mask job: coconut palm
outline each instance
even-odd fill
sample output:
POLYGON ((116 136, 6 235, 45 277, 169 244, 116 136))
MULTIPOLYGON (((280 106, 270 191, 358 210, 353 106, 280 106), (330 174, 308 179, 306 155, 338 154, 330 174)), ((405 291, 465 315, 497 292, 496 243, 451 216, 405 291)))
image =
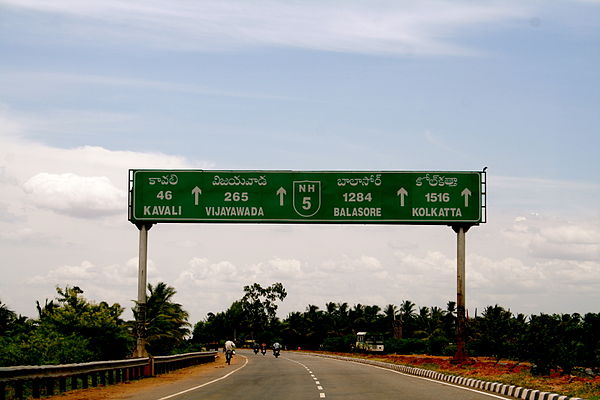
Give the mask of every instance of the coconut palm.
MULTIPOLYGON (((148 284, 149 295, 146 303, 146 322, 145 327, 148 350, 152 355, 162 355, 171 353, 179 345, 183 343, 186 337, 190 332, 191 325, 188 321, 188 313, 183 309, 181 305, 173 302, 172 298, 176 294, 176 290, 163 282, 160 282, 155 286, 148 284)), ((137 320, 139 316, 137 310, 134 313, 137 320)))

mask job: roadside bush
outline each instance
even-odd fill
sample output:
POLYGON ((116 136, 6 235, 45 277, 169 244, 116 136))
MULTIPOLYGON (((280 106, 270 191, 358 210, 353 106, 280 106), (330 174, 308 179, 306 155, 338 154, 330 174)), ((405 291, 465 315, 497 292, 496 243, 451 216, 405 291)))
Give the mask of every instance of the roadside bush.
POLYGON ((434 335, 430 336, 427 340, 427 354, 432 355, 443 355, 445 349, 450 343, 450 342, 440 329, 439 333, 438 331, 434 332, 434 335))
POLYGON ((581 355, 580 360, 582 366, 598 369, 600 368, 600 313, 587 313, 583 318, 583 324, 582 328, 583 332, 581 355))
POLYGON ((327 337, 324 341, 322 346, 323 350, 327 351, 342 352, 347 352, 351 351, 356 340, 355 335, 344 335, 346 336, 327 337))
POLYGON ((384 348, 387 353, 406 354, 423 354, 427 352, 427 341, 422 339, 408 338, 410 339, 388 339, 384 341, 384 348))

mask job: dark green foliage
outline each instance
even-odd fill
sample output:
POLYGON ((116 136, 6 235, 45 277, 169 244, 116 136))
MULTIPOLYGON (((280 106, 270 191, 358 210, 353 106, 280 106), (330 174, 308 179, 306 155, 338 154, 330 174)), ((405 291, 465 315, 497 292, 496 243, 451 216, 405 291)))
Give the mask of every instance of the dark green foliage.
POLYGON ((583 318, 582 328, 583 332, 582 345, 581 350, 582 354, 581 355, 582 365, 592 367, 600 368, 600 313, 595 314, 593 313, 587 313, 583 318))
POLYGON ((388 339, 384 341, 384 347, 387 353, 405 354, 425 354, 428 346, 426 340, 414 338, 407 339, 388 339))
POLYGON ((288 294, 281 283, 276 283, 264 288, 257 283, 243 287, 244 295, 240 300, 235 301, 225 312, 209 313, 206 319, 197 323, 194 327, 191 341, 195 346, 204 347, 209 344, 223 341, 227 339, 235 340, 239 345, 247 340, 268 343, 276 341, 282 342, 281 332, 286 328, 276 316, 277 301, 283 301, 288 294))
POLYGON ((267 330, 268 326, 276 319, 276 311, 278 307, 276 303, 277 300, 283 301, 288 294, 281 283, 275 283, 268 287, 264 288, 257 283, 243 287, 245 294, 241 300, 241 304, 245 319, 251 333, 251 337, 263 335, 267 330))
POLYGON ((91 355, 85 358, 89 361, 119 359, 127 355, 132 341, 125 322, 120 317, 124 310, 119 304, 108 305, 105 301, 98 304, 88 302, 82 295, 83 291, 77 287, 56 288, 59 296, 53 306, 40 309, 40 328, 49 332, 55 332, 66 337, 77 337, 88 342, 87 347, 91 355))
POLYGON ((514 344, 514 333, 512 327, 512 323, 513 317, 511 312, 503 309, 502 307, 496 305, 487 307, 480 318, 475 319, 471 327, 475 332, 475 336, 473 339, 472 347, 478 354, 493 357, 498 360, 509 357, 512 353, 512 347, 514 344))
POLYGON ((570 374, 575 365, 597 367, 597 365, 585 365, 586 359, 584 352, 585 347, 584 340, 585 334, 581 316, 577 314, 550 315, 542 314, 538 316, 532 316, 525 337, 525 342, 529 344, 527 358, 536 365, 535 372, 544 375, 549 373, 551 369, 561 368, 564 374, 570 374))
MULTIPOLYGON (((185 346, 185 342, 186 336, 190 333, 188 320, 188 313, 183 309, 181 305, 173 302, 172 299, 176 293, 175 289, 160 281, 155 287, 151 284, 148 285, 149 294, 146 304, 146 324, 145 328, 148 352, 153 355, 166 355, 173 354, 178 347, 185 346)), ((136 319, 140 318, 137 309, 133 311, 136 319)))
POLYGON ((0 337, 5 336, 12 328, 14 324, 17 319, 17 315, 12 310, 8 309, 8 306, 0 301, 0 337))
POLYGON ((38 303, 38 320, 32 320, 5 312, 3 313, 11 318, 5 318, 4 334, 0 336, 0 365, 31 365, 72 363, 101 360, 121 359, 129 355, 132 339, 125 322, 120 317, 124 309, 118 304, 109 305, 104 302, 97 304, 89 302, 81 296, 83 291, 77 287, 67 287, 63 289, 57 288, 58 297, 51 301, 46 300, 44 307, 38 303))
POLYGON ((346 335, 344 336, 339 336, 329 337, 324 340, 322 347, 322 349, 326 351, 339 352, 351 352, 356 341, 355 335, 346 335))
POLYGON ((55 331, 40 328, 35 330, 29 335, 19 335, 10 339, 6 338, 0 338, 0 348, 2 348, 0 359, 0 365, 8 366, 19 365, 60 364, 86 362, 95 359, 93 353, 90 349, 90 344, 88 339, 82 338, 75 334, 65 336, 55 331))
MULTIPOLYGON (((257 283, 244 287, 244 296, 222 312, 208 314, 207 318, 194 326, 192 339, 186 339, 189 332, 188 315, 181 306, 171 301, 176 291, 162 282, 155 286, 149 285, 146 328, 150 352, 157 355, 200 350, 210 343, 222 343, 226 339, 234 339, 240 345, 247 340, 268 343, 279 342, 289 348, 296 348, 347 352, 354 348, 357 332, 364 331, 385 336, 385 352, 403 354, 455 355, 456 306, 450 301, 445 309, 434 307, 418 307, 410 301, 403 301, 399 307, 389 304, 382 310, 380 306, 329 302, 324 309, 309 304, 303 312, 292 312, 282 321, 276 317, 277 303, 288 295, 280 282, 264 288, 257 283)), ((57 288, 58 298, 38 305, 39 318, 34 320, 18 316, 0 301, 0 365, 66 363, 125 358, 129 353, 135 336, 127 328, 135 326, 119 319, 123 310, 118 304, 90 303, 82 297, 82 291, 76 287, 57 288)), ((498 305, 486 307, 481 315, 466 321, 467 348, 471 356, 492 356, 498 360, 507 359, 533 362, 537 374, 547 374, 556 369, 567 374, 579 367, 596 369, 600 368, 600 314, 563 314, 515 315, 498 305)))

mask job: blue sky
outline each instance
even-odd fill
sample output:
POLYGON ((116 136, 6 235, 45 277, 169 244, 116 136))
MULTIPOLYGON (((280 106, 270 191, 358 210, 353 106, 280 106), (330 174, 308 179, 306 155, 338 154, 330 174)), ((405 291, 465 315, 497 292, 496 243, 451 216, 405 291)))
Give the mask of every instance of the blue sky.
MULTIPOLYGON (((0 283, 0 300, 22 313, 32 315, 35 301, 53 296, 55 285, 78 284, 91 298, 129 305, 135 294, 136 231, 126 219, 127 168, 414 170, 489 170, 489 221, 468 234, 472 276, 469 308, 499 303, 520 312, 597 312, 600 289, 600 162, 597 157, 600 146, 600 2, 596 1, 340 1, 138 1, 0 0, 0 185, 5 196, 0 201, 0 247, 5 258, 0 283)), ((253 279, 267 284, 281 279, 290 293, 284 312, 327 301, 371 302, 383 305, 409 298, 421 305, 443 305, 453 298, 454 235, 447 227, 369 227, 185 226, 164 224, 151 230, 151 281, 164 280, 177 288, 179 299, 196 320, 228 306, 253 279), (366 270, 374 279, 358 284, 366 270), (313 281, 337 281, 333 288, 313 281)))

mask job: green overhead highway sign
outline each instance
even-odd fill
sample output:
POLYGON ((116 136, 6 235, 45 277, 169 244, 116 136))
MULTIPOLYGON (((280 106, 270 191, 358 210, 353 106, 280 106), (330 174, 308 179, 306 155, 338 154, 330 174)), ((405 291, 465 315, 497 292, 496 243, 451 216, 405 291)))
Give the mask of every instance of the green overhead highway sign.
POLYGON ((485 171, 449 172, 427 171, 423 172, 381 171, 244 171, 168 170, 130 170, 129 220, 134 223, 184 222, 261 223, 344 223, 367 224, 477 224, 485 222, 485 171))

